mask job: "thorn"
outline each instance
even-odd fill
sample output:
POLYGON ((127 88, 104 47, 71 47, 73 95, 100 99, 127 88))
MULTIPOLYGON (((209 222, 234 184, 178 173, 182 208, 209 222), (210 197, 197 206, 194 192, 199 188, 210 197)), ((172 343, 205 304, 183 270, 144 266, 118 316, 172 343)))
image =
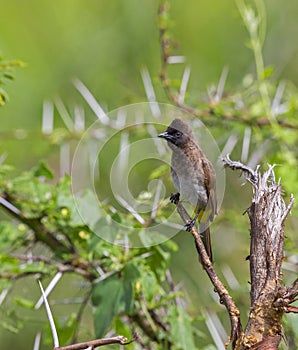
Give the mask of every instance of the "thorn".
POLYGON ((156 101, 156 96, 154 90, 149 72, 147 68, 146 67, 141 70, 141 74, 145 90, 147 98, 150 103, 150 108, 152 113, 154 117, 158 119, 161 116, 161 112, 158 104, 156 101))
POLYGON ((178 102, 179 104, 183 104, 184 103, 185 95, 190 76, 190 66, 186 66, 184 71, 183 74, 181 82, 180 89, 178 97, 178 102))

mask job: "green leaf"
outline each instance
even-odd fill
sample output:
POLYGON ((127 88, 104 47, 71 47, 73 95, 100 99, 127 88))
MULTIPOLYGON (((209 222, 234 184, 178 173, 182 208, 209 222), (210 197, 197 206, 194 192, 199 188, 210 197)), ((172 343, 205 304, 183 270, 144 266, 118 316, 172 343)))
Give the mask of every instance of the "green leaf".
POLYGON ((19 329, 11 324, 5 321, 0 321, 0 323, 1 327, 2 327, 8 331, 14 334, 17 334, 19 331, 19 329))
POLYGON ((124 298, 125 312, 128 313, 132 312, 134 307, 134 291, 135 289, 133 283, 140 277, 140 273, 138 269, 135 265, 134 263, 128 263, 125 267, 123 271, 124 287, 124 298))
POLYGON ((77 203, 78 213, 85 224, 87 224, 93 230, 95 226, 98 221, 101 217, 102 216, 101 212, 101 208, 100 208, 98 199, 92 191, 88 190, 86 190, 82 195, 82 196, 77 198, 77 203))
POLYGON ((71 180, 69 175, 64 175, 59 181, 56 188, 57 196, 57 207, 61 208, 65 207, 70 209, 73 214, 79 217, 79 219, 75 220, 74 224, 76 224, 80 225, 83 223, 81 219, 77 213, 77 208, 76 208, 74 199, 73 195, 71 191, 71 180))
MULTIPOLYGON (((58 330, 60 344, 66 344, 70 342, 78 325, 77 318, 77 314, 75 313, 71 313, 66 320, 64 319, 62 320, 58 318, 55 318, 55 323, 58 330)), ((49 335, 51 331, 49 326, 47 323, 49 335)))
POLYGON ((33 173, 35 177, 44 177, 50 179, 54 179, 54 174, 51 169, 48 168, 44 161, 40 161, 38 165, 32 169, 33 173))
POLYGON ((114 317, 124 310, 123 297, 124 299, 124 291, 123 284, 117 276, 113 276, 96 284, 92 292, 92 303, 96 306, 94 310, 94 322, 96 337, 103 337, 111 325, 113 321, 114 317))
POLYGON ((34 309, 35 303, 30 300, 20 297, 15 297, 14 300, 15 303, 20 306, 24 307, 28 309, 34 309))
POLYGON ((143 271, 141 281, 140 279, 140 284, 142 288, 142 291, 146 299, 149 303, 155 299, 156 295, 161 295, 161 288, 158 280, 153 272, 149 270, 145 271, 143 271))
POLYGON ((173 306, 170 310, 169 319, 170 327, 170 334, 171 332, 170 338, 175 345, 177 349, 182 350, 187 350, 196 348, 194 340, 193 332, 190 318, 185 309, 177 306, 173 306))
POLYGON ((178 250, 178 245, 173 241, 166 236, 155 231, 152 231, 148 232, 148 230, 141 230, 139 234, 140 239, 142 243, 145 247, 148 247, 162 244, 163 247, 167 247, 169 250, 176 251, 178 250))
POLYGON ((115 328, 115 333, 123 336, 129 339, 133 336, 131 334, 131 330, 129 327, 126 322, 125 322, 119 317, 115 317, 113 325, 114 330, 115 328))
POLYGON ((150 266, 150 268, 155 274, 158 280, 163 281, 164 281, 165 277, 165 272, 169 265, 170 253, 166 252, 159 246, 155 246, 151 247, 150 251, 152 254, 146 259, 147 261, 148 266, 150 266))
POLYGON ((274 66, 269 66, 265 67, 265 68, 262 73, 261 78, 264 80, 270 77, 274 72, 274 66))
POLYGON ((5 221, 0 221, 0 233, 1 231, 0 240, 0 246, 2 251, 5 251, 5 249, 10 248, 15 244, 17 240, 21 241, 22 237, 22 233, 16 228, 14 223, 5 221))
POLYGON ((116 221, 117 223, 121 223, 122 221, 121 217, 118 212, 116 212, 111 215, 112 220, 116 221))

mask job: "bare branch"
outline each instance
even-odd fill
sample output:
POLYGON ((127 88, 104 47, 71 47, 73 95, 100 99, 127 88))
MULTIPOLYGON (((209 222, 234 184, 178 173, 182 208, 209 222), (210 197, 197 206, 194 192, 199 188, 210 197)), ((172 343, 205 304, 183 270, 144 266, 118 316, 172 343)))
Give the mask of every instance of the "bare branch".
POLYGON ((292 193, 290 196, 290 201, 284 213, 284 214, 281 219, 281 220, 283 224, 285 220, 289 214, 294 204, 294 197, 292 193))
POLYGON ((132 343, 132 342, 136 340, 137 335, 134 335, 134 336, 129 342, 126 337, 122 336, 118 336, 109 338, 105 338, 93 340, 81 343, 78 343, 66 346, 58 347, 56 347, 52 350, 81 350, 89 348, 94 349, 94 348, 106 345, 113 344, 127 345, 132 343))
POLYGON ((288 313, 297 313, 298 315, 298 307, 290 305, 286 307, 285 308, 285 312, 288 313))
MULTIPOLYGON (((218 276, 211 261, 210 260, 200 235, 197 230, 193 227, 191 231, 190 231, 194 238, 197 251, 201 263, 203 268, 206 272, 210 280, 213 285, 215 290, 218 294, 221 302, 226 308, 229 314, 231 325, 231 333, 230 338, 227 345, 231 342, 234 348, 238 339, 241 337, 242 332, 242 328, 240 318, 240 312, 238 308, 230 295, 228 291, 218 276)), ((181 203, 182 202, 177 202, 177 211, 185 224, 189 223, 190 217, 181 203)))
POLYGON ((255 184, 257 183, 258 179, 258 172, 253 170, 249 167, 245 165, 238 161, 232 161, 229 156, 229 154, 227 154, 222 160, 224 164, 225 167, 228 167, 232 169, 233 170, 240 170, 245 176, 250 183, 255 184))
POLYGON ((297 300, 295 299, 298 295, 298 277, 291 286, 287 288, 286 298, 290 299, 289 300, 289 304, 297 300))
POLYGON ((251 226, 250 267, 251 285, 251 307, 248 321, 239 349, 242 350, 249 348, 254 349, 267 349, 276 350, 281 339, 282 325, 282 317, 285 312, 292 312, 296 313, 296 307, 288 306, 298 294, 298 279, 294 282, 292 286, 287 288, 280 283, 282 278, 281 267, 284 255, 283 251, 284 247, 284 222, 295 201, 292 195, 289 203, 287 207, 282 197, 282 191, 280 183, 275 181, 274 169, 274 165, 270 165, 268 170, 262 174, 255 170, 255 171, 239 162, 231 161, 229 157, 225 157, 224 161, 226 165, 233 169, 240 170, 244 172, 248 181, 253 185, 254 192, 251 206, 247 211, 250 220, 251 226))
MULTIPOLYGON (((91 290, 89 290, 84 298, 84 299, 81 303, 79 310, 78 310, 76 318, 77 324, 80 324, 81 321, 83 316, 84 311, 87 305, 92 293, 92 288, 89 289, 91 290)), ((79 327, 78 326, 75 330, 74 334, 72 338, 72 343, 76 343, 79 331, 79 327)))

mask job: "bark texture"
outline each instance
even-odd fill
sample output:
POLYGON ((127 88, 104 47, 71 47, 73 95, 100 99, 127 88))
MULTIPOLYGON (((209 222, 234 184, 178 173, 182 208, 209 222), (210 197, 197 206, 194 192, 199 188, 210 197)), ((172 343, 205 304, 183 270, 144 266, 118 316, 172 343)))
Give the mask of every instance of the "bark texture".
POLYGON ((239 162, 233 162, 227 156, 224 160, 225 165, 233 169, 240 169, 252 185, 253 191, 253 199, 251 205, 247 211, 250 220, 251 228, 250 263, 251 291, 250 295, 251 299, 251 307, 248 321, 243 333, 236 343, 235 349, 245 350, 250 349, 264 349, 271 350, 278 349, 282 334, 282 319, 283 315, 287 310, 290 303, 293 302, 297 294, 297 281, 290 287, 286 287, 281 284, 281 280, 282 276, 281 267, 284 255, 283 251, 284 247, 284 226, 285 220, 294 202, 292 195, 289 205, 286 205, 282 196, 282 191, 280 183, 275 181, 273 166, 269 167, 269 170, 262 174, 257 170, 255 171, 243 165, 239 162))

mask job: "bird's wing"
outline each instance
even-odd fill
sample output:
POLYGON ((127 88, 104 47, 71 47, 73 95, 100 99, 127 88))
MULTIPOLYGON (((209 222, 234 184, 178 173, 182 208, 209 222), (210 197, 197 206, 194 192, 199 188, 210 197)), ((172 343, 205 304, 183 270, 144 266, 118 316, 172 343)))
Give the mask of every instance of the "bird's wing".
POLYGON ((211 212, 209 219, 211 222, 213 219, 215 214, 217 214, 217 208, 216 187, 216 177, 214 169, 210 161, 206 158, 201 159, 202 163, 202 167, 204 172, 204 177, 205 187, 207 192, 208 202, 206 207, 206 211, 210 210, 211 212))

